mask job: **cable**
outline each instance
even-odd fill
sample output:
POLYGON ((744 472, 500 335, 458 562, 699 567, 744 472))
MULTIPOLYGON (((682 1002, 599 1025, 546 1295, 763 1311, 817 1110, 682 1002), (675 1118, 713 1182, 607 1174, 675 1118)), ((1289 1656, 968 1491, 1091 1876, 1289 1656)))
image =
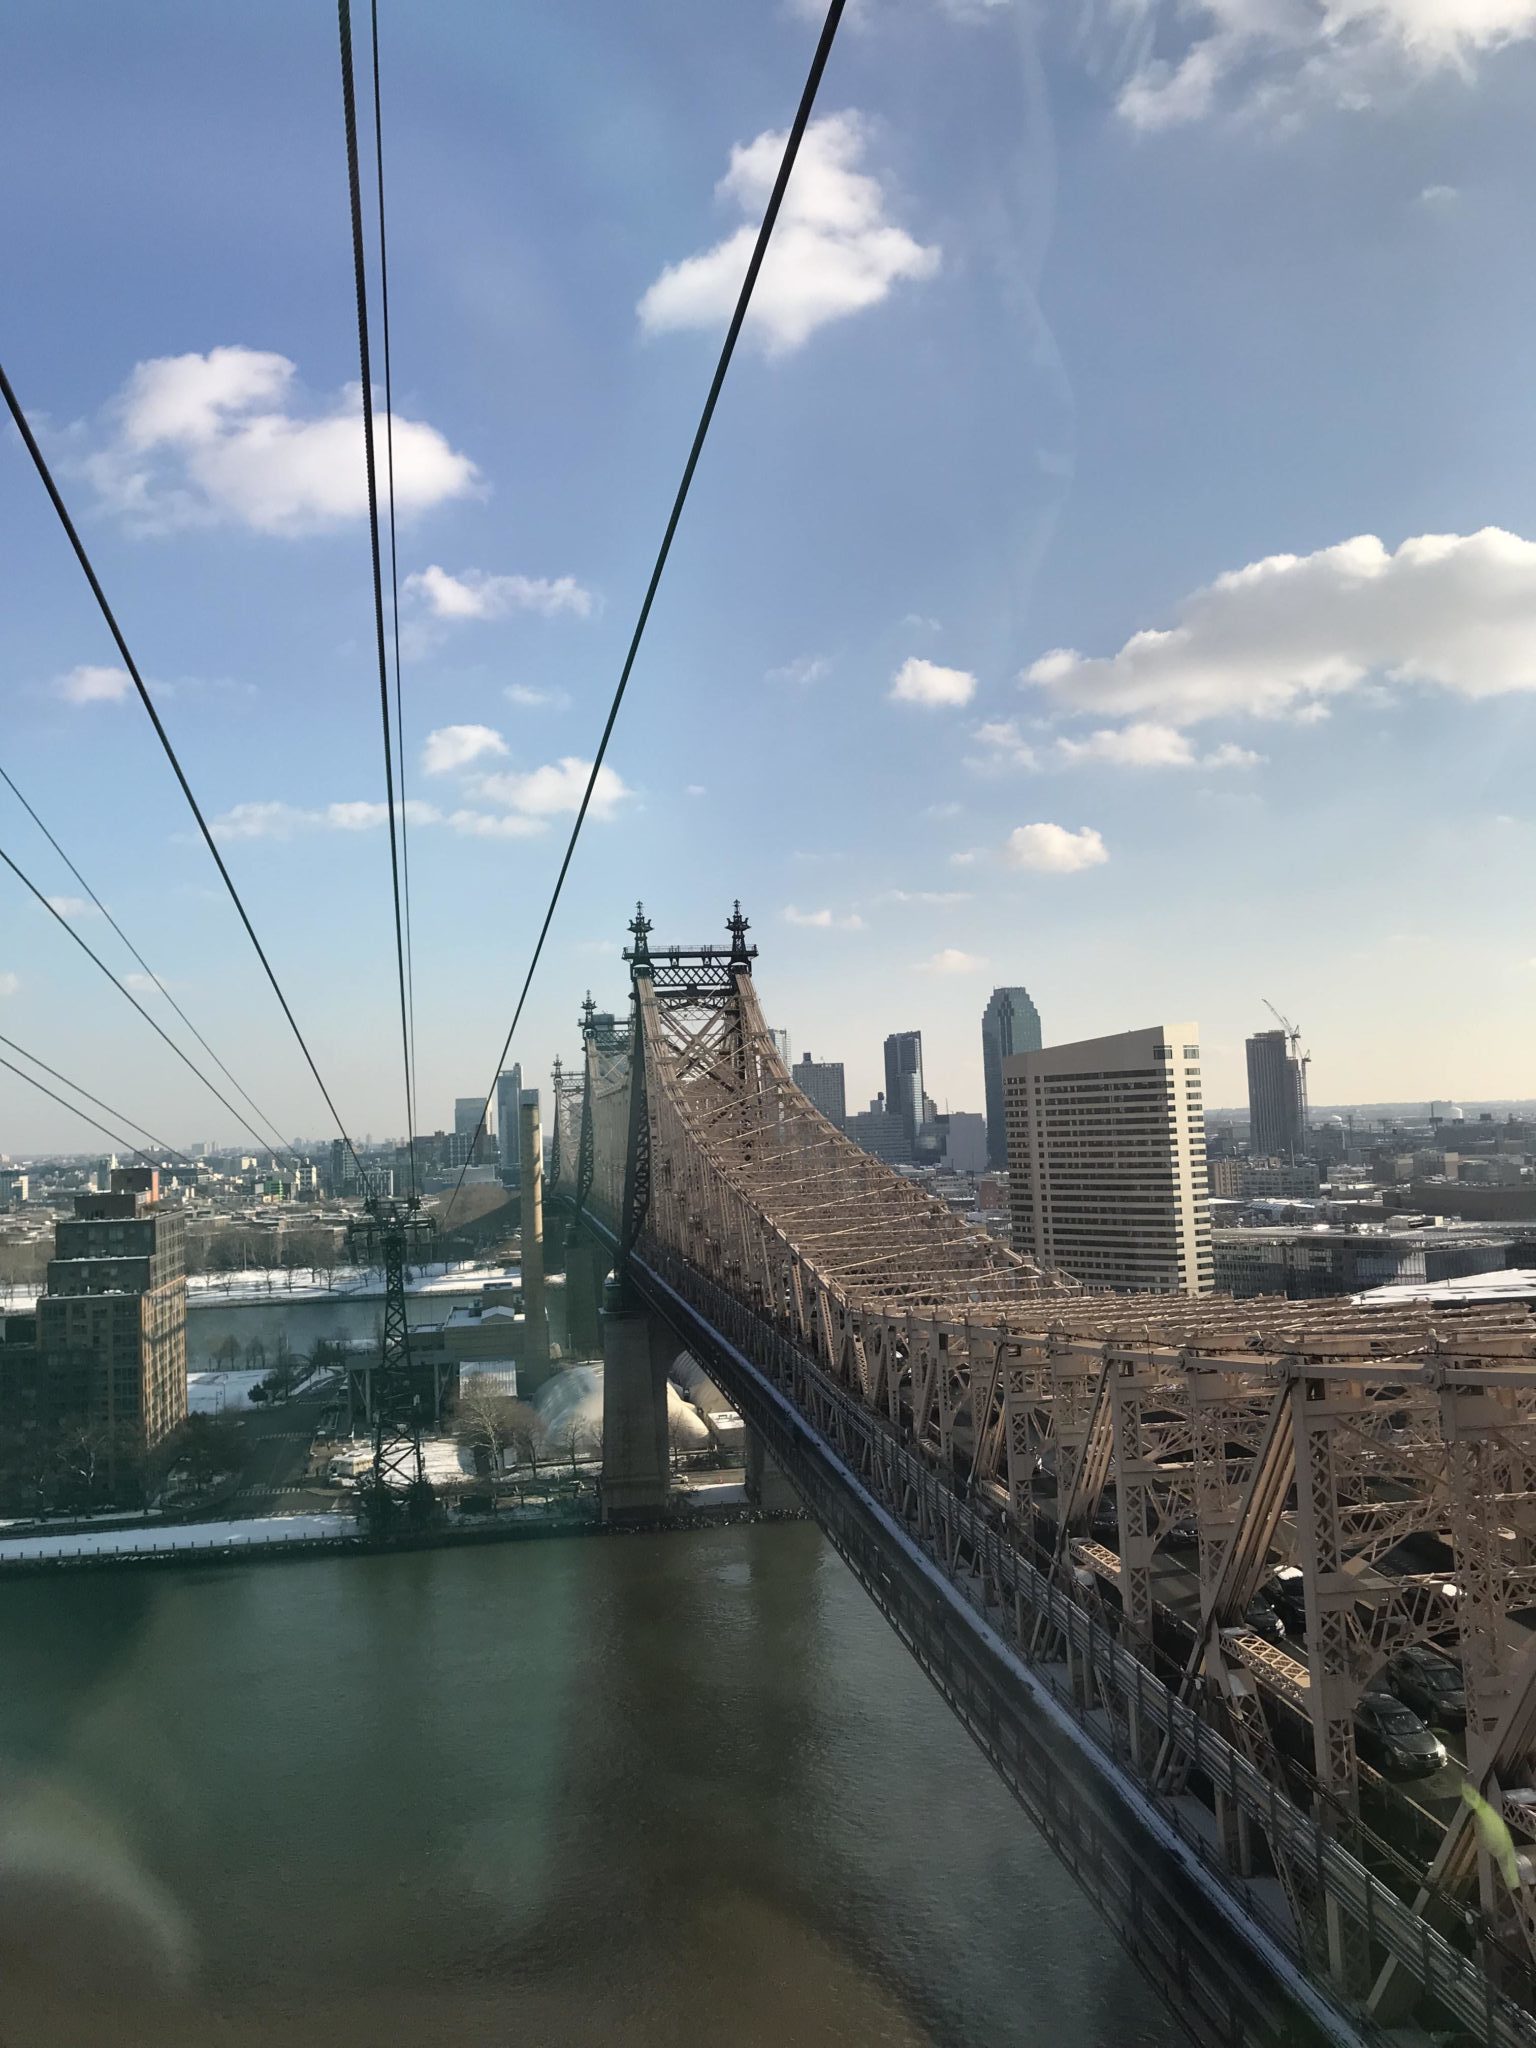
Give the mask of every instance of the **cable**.
POLYGON ((170 1155, 196 1170, 197 1163, 179 1149, 169 1145, 121 1111, 97 1097, 7 1037, 0 1035, 0 1042, 68 1088, 107 1113, 119 1118, 155 1146, 162 1155, 170 1155))
POLYGON ((4 849, 0 847, 0 859, 18 878, 48 913, 85 953, 198 1080, 233 1117, 238 1125, 252 1136, 260 1146, 269 1149, 268 1142, 257 1134, 241 1113, 166 1032, 118 977, 38 888, 4 849))
MULTIPOLYGON (((193 1024, 167 987, 154 972, 20 790, 4 767, 0 765, 0 776, 114 932, 199 1044, 270 1133, 277 1130, 276 1123, 261 1110, 193 1024)), ((300 1149, 279 1135, 275 1149, 300 1157, 300 1149)), ((268 1137, 259 1141, 266 1145, 272 1142, 268 1137)))
MULTIPOLYGON (((363 229, 354 83, 350 0, 337 1, 361 384, 375 621, 385 770, 391 873, 400 1003, 401 1040, 408 1127, 412 1121, 410 1045, 401 888, 397 836, 379 519, 363 229)), ((414 1128, 408 1128, 411 1193, 415 1199, 417 1186, 414 1128)))
POLYGON ((366 1185, 368 1176, 342 1121, 224 861, 73 522, 10 380, 0 363, 0 389, 96 601, 217 868, 330 1113, 366 1185))
POLYGON ((407 791, 405 777, 406 752, 403 719, 394 466, 391 337, 384 193, 378 16, 378 0, 371 0, 372 55, 379 252, 386 437, 386 484, 389 512, 390 572, 395 690, 395 721, 401 797, 400 820, 401 858, 405 919, 405 943, 409 1022, 409 1102, 412 1143, 417 1126, 419 1103, 414 1005, 414 972, 407 791))
POLYGON ((95 1129, 108 1136, 116 1144, 130 1152, 146 1158, 150 1156, 120 1133, 112 1130, 48 1088, 8 1060, 0 1056, 0 1066, 8 1070, 95 1129))
MULTIPOLYGON (((504 1066, 573 857, 702 450, 735 349, 844 9, 845 0, 831 0, 773 187, 667 523, 575 821, 497 1065, 497 1075, 504 1066)), ((475 1131, 477 1141, 484 1126, 497 1079, 494 1074, 475 1131)), ((467 1158, 444 1217, 444 1224, 462 1188, 468 1162, 467 1158)))

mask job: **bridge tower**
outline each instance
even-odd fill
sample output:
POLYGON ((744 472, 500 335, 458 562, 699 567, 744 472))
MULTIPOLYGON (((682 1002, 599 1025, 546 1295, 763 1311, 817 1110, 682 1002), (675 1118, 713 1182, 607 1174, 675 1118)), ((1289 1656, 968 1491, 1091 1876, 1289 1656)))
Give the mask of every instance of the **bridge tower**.
POLYGON ((348 1227, 348 1242, 354 1256, 383 1266, 385 1281, 383 1336, 379 1362, 353 1378, 353 1395, 360 1391, 373 1438, 372 1491, 376 1507, 387 1498, 405 1492, 415 1509, 429 1508, 431 1493, 425 1474, 421 1443, 422 1427, 436 1422, 442 1391, 435 1369, 413 1365, 406 1308, 406 1265, 435 1236, 435 1222, 420 1213, 420 1198, 413 1195, 403 1201, 371 1195, 364 1201, 364 1216, 348 1227))

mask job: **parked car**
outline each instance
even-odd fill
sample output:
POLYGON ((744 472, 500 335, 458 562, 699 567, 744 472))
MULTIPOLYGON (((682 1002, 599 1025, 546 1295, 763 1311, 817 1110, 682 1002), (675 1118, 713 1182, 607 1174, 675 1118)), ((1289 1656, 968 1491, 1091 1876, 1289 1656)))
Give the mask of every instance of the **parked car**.
POLYGON ((1283 1566, 1276 1569, 1262 1591, 1282 1622, 1288 1636, 1304 1643, 1306 1636, 1306 1614, 1303 1573, 1298 1566, 1283 1566))
POLYGON ((1428 1646, 1414 1646, 1399 1652, 1387 1667, 1386 1680, 1393 1694, 1427 1722, 1458 1729, 1466 1726, 1467 1710, 1464 1674, 1460 1665, 1442 1653, 1428 1646))
POLYGON ((1364 1695, 1357 1708, 1355 1718, 1356 1743, 1361 1756, 1388 1776, 1407 1779, 1430 1776, 1445 1765, 1448 1755, 1444 1744, 1409 1707, 1393 1695, 1383 1692, 1364 1695))

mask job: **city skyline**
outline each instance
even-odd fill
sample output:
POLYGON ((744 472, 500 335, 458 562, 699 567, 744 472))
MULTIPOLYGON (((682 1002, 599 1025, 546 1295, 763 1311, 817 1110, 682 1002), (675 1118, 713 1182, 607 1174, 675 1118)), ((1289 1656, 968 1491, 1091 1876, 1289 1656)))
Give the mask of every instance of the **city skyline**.
MULTIPOLYGON (((991 985, 1022 976, 1061 1042, 1186 1012, 1201 1017, 1211 1102, 1241 1104, 1243 1045, 1270 994, 1306 1027, 1317 1100, 1519 1097, 1536 969, 1499 905, 1531 868, 1533 827, 1522 773, 1536 677, 1536 488, 1521 443, 1536 406, 1521 368, 1536 286, 1510 263, 1535 162, 1536 45, 1523 18, 1411 49, 1383 10, 1356 47, 1250 44, 1229 65, 1193 25, 1165 70, 1138 39, 1037 33, 1023 8, 896 0, 841 39, 796 182, 790 224, 822 281, 808 297, 772 270, 725 398, 513 1059, 538 1076, 573 1049, 580 990, 620 1002, 622 924, 636 888, 672 930, 717 936, 728 893, 747 904, 773 1014, 847 1063, 850 1102, 879 1087, 879 1046, 839 1045, 850 974, 875 1015, 919 1025, 941 1103, 982 1103, 974 1013, 991 985), (1483 972, 1478 1003, 1434 963, 1451 942, 1483 972)), ((33 5, 11 51, 14 324, 6 359, 349 1128, 403 1126, 387 976, 391 953, 360 450, 347 425, 356 361, 331 28, 287 3, 186 38, 154 14, 80 24, 33 5)), ((810 30, 797 7, 766 8, 722 37, 700 0, 644 20, 606 0, 587 15, 487 23, 476 63, 434 17, 402 17, 384 60, 394 173, 391 246, 419 1069, 440 1093, 491 1083, 497 1052, 713 355, 725 273, 803 72, 810 30), (647 78, 646 180, 603 109, 647 78), (561 112, 555 168, 539 110, 561 112)), ((318 1101, 13 436, 0 476, 18 602, 0 623, 9 771, 197 1023, 286 1131, 323 1129, 318 1101)), ((209 1124, 211 1103, 9 876, 0 933, 0 1027, 179 1143, 209 1124)), ((2 843, 85 936, 116 944, 8 792, 2 843)), ((87 1134, 7 1074, 0 1100, 8 1149, 90 1143, 87 1134)))

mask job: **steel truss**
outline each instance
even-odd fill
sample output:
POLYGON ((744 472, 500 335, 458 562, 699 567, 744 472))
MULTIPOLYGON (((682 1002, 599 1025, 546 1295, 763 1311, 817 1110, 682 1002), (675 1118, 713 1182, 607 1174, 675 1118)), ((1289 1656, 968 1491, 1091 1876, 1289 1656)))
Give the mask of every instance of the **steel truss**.
MULTIPOLYGON (((1358 1800, 1353 1712, 1381 1667, 1408 1644, 1438 1643, 1462 1658, 1469 1697, 1469 1774, 1529 1852, 1512 1865, 1464 1820, 1454 1826, 1434 1875, 1447 1888, 1475 1889, 1493 1937, 1536 1959, 1536 1659, 1521 1657, 1508 1615, 1536 1598, 1536 1337, 1518 1306, 1447 1314, 1351 1303, 1091 1294, 1046 1274, 856 1147, 798 1091, 761 1016, 738 905, 730 948, 653 948, 643 912, 632 923, 630 1031, 587 1034, 582 1125, 591 1138, 590 1180, 580 1188, 561 1151, 561 1186, 632 1245, 639 1233, 774 1328, 960 1496, 1032 1542, 1043 1476, 1055 1476, 1058 1582, 1089 1607, 1112 1585, 1126 1644, 1149 1660, 1154 1635, 1154 1562, 1170 1533, 1192 1525, 1198 1540, 1201 1623, 1183 1692, 1274 1778, 1265 1704, 1283 1700, 1311 1716, 1320 1815, 1332 1823, 1358 1800), (1257 1637, 1242 1619, 1267 1571, 1287 1560, 1304 1569, 1308 1624, 1305 1660, 1257 1637), (1091 1525, 1113 1492, 1117 1545, 1093 1541, 1091 1525), (644 1208, 636 1209, 637 1147, 644 1145, 644 1208), (630 1100, 636 1046, 643 1094, 630 1100)), ((1335 1918, 1325 1932, 1334 1975, 1354 1985, 1360 1961, 1335 1918)))

